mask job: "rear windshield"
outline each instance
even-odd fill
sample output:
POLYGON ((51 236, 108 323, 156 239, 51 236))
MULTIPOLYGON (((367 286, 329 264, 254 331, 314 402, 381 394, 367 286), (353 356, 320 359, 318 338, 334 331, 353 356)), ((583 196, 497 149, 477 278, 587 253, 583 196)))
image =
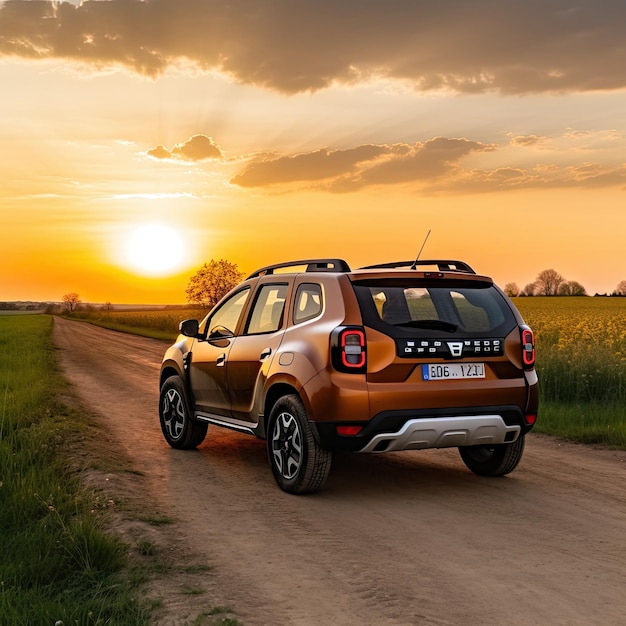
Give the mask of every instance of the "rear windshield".
POLYGON ((373 282, 369 281, 355 284, 355 289, 365 321, 368 325, 382 329, 388 334, 405 334, 402 331, 419 329, 427 334, 455 333, 461 336, 472 336, 490 334, 506 334, 513 328, 516 322, 506 302, 501 295, 493 286, 486 283, 459 283, 442 286, 441 282, 429 285, 424 285, 379 281, 373 282), (395 328, 399 332, 391 332, 395 328))

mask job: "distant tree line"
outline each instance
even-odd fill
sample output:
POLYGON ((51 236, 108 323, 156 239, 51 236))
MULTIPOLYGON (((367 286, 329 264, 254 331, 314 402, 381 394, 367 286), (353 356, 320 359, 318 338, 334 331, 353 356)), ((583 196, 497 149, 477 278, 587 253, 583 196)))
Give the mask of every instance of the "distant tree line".
POLYGON ((5 301, 0 303, 0 310, 7 311, 37 311, 45 309, 46 303, 41 302, 23 301, 5 301))
MULTIPOLYGON (((505 293, 510 297, 551 296, 586 296, 588 295, 584 286, 580 283, 574 280, 567 280, 559 273, 553 269, 547 269, 540 272, 534 282, 528 284, 521 290, 515 282, 507 283, 504 287, 505 293)), ((622 280, 617 286, 611 295, 619 297, 626 297, 626 280, 622 280)))

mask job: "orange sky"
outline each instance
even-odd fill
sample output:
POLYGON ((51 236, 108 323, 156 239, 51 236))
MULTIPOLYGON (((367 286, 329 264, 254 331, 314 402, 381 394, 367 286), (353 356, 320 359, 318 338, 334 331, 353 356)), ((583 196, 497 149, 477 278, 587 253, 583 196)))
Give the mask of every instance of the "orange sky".
POLYGON ((432 231, 422 257, 461 258, 502 285, 513 280, 522 288, 547 267, 583 284, 589 293, 612 291, 626 276, 626 82, 623 25, 626 21, 626 4, 577 0, 545 2, 387 1, 300 1, 122 0, 55 3, 0 0, 0 300, 59 300, 66 292, 77 292, 84 302, 141 303, 184 303, 187 280, 206 260, 226 258, 248 273, 265 264, 303 257, 343 257, 353 266, 414 258, 428 230, 432 231))

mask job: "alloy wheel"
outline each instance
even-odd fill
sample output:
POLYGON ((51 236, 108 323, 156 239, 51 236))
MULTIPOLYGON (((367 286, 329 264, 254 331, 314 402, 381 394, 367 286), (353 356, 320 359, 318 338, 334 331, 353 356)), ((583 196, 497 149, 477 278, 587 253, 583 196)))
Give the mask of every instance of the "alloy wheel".
POLYGON ((168 434, 174 441, 181 437, 184 428, 185 420, 185 412, 183 400, 179 393, 174 389, 169 389, 163 399, 163 423, 168 434))
POLYGON ((273 429, 271 450, 274 463, 277 470, 283 478, 289 480, 296 476, 302 464, 303 458, 302 436, 296 418, 288 412, 282 412, 276 418, 273 429))

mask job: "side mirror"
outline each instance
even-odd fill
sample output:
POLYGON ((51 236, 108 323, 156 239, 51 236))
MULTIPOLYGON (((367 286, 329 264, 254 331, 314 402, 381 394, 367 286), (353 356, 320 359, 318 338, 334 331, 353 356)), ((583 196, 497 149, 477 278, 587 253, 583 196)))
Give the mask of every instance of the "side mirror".
POLYGON ((197 338, 199 333, 199 324, 198 320, 194 319, 189 319, 182 321, 179 325, 179 331, 182 335, 193 338, 197 338))

